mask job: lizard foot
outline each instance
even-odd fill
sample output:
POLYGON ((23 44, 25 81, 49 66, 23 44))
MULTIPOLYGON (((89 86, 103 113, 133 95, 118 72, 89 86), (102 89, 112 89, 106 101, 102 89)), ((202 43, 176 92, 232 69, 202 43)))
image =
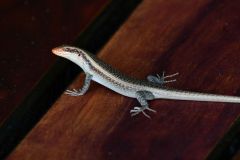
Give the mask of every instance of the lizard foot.
POLYGON ((169 80, 165 80, 165 79, 173 77, 179 74, 178 72, 170 75, 165 76, 165 72, 163 72, 161 76, 159 74, 155 74, 157 75, 155 76, 150 75, 147 77, 148 81, 155 83, 161 84, 162 85, 166 83, 174 82, 177 80, 175 79, 169 80))
POLYGON ((67 94, 71 96, 80 96, 84 94, 84 93, 80 91, 82 90, 78 90, 75 89, 71 90, 67 90, 66 89, 65 94, 67 94))
POLYGON ((148 107, 134 107, 134 109, 130 110, 131 116, 135 116, 141 112, 148 118, 151 119, 151 117, 144 111, 147 110, 148 110, 152 112, 156 113, 156 111, 148 107))

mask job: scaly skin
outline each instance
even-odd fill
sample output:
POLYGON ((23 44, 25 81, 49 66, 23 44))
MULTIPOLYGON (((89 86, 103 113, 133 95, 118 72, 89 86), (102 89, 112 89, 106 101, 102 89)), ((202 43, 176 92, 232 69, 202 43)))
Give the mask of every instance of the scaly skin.
POLYGON ((88 89, 90 85, 90 81, 93 80, 114 91, 122 95, 133 98, 137 99, 141 105, 141 107, 134 107, 130 112, 132 116, 136 115, 141 112, 147 117, 150 118, 150 116, 145 113, 145 110, 156 112, 155 110, 150 109, 148 105, 147 100, 160 99, 188 100, 197 101, 225 102, 232 103, 240 103, 240 99, 239 97, 209 94, 193 92, 189 92, 177 90, 168 89, 162 86, 166 83, 176 81, 172 80, 165 81, 165 78, 173 77, 179 73, 167 76, 158 76, 148 76, 148 81, 144 80, 139 80, 125 75, 102 61, 92 54, 79 48, 71 46, 61 46, 59 47, 55 48, 51 51, 57 55, 65 58, 73 62, 83 69, 86 74, 86 77, 84 85, 82 89, 76 90, 77 89, 68 90, 64 93, 74 96, 79 96, 85 94, 88 89))

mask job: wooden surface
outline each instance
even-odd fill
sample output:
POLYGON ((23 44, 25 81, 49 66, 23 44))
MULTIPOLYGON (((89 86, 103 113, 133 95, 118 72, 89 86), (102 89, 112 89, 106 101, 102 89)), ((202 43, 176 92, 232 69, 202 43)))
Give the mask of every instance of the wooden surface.
POLYGON ((233 160, 240 160, 240 152, 239 150, 233 158, 233 160))
MULTIPOLYGON (((49 111, 12 153, 7 159, 11 160, 28 159, 57 159, 61 160, 70 159, 155 159, 168 160, 172 159, 197 160, 205 159, 234 122, 240 113, 240 108, 238 104, 175 101, 167 100, 155 100, 150 102, 150 106, 157 110, 158 114, 151 114, 152 120, 148 119, 142 115, 132 118, 128 111, 134 106, 139 105, 136 100, 119 95, 93 82, 87 94, 81 97, 70 97, 66 95, 62 95, 49 111)), ((207 0, 183 1, 171 0, 167 1, 157 0, 145 0, 138 7, 127 21, 114 35, 98 55, 102 59, 126 74, 143 79, 149 74, 160 73, 164 70, 168 73, 179 72, 178 82, 170 86, 179 89, 231 95, 239 95, 240 67, 239 43, 240 31, 240 19, 239 14, 240 2, 236 0, 229 1, 225 0, 215 1, 207 0)), ((82 73, 69 88, 76 88, 81 87, 84 75, 82 73)))
POLYGON ((76 1, 70 0, 65 2, 54 0, 20 1, 14 0, 8 1, 4 0, 0 2, 0 45, 1 43, 0 52, 0 109, 0 126, 19 105, 35 86, 37 82, 44 75, 55 60, 50 53, 52 48, 63 43, 71 43, 75 40, 77 36, 90 22, 106 4, 107 0, 92 0, 86 1, 82 0, 76 1))
POLYGON ((233 158, 233 160, 239 160, 240 158, 240 152, 238 152, 233 158))

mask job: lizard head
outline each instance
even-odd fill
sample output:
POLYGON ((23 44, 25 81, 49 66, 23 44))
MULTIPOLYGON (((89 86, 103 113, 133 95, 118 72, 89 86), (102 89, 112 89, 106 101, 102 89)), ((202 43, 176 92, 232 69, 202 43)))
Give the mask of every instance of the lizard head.
POLYGON ((79 57, 83 55, 84 53, 84 51, 76 47, 63 45, 64 46, 60 46, 52 49, 52 52, 56 55, 69 59, 71 58, 69 57, 79 57))
POLYGON ((81 67, 82 69, 86 68, 87 64, 87 58, 86 54, 87 55, 86 51, 83 50, 79 48, 71 46, 63 45, 65 46, 60 46, 52 49, 53 54, 54 54, 67 59, 75 63, 81 67))

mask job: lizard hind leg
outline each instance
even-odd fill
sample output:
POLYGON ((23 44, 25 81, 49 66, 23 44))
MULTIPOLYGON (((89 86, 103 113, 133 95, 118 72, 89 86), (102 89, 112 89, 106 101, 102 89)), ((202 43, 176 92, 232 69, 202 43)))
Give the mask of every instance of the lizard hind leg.
POLYGON ((151 118, 145 111, 146 110, 148 110, 152 112, 156 113, 156 111, 150 108, 149 107, 147 100, 151 100, 154 99, 154 95, 151 92, 147 91, 137 91, 136 93, 136 97, 138 101, 141 105, 141 107, 136 107, 138 106, 134 107, 131 111, 130 109, 131 116, 134 116, 142 112, 146 117, 151 118))
POLYGON ((162 85, 167 84, 165 83, 175 82, 176 80, 177 79, 167 80, 165 79, 173 77, 179 74, 178 72, 174 74, 168 75, 165 76, 165 72, 163 72, 161 76, 158 74, 155 75, 157 76, 149 75, 147 78, 147 79, 149 82, 156 83, 162 85))

